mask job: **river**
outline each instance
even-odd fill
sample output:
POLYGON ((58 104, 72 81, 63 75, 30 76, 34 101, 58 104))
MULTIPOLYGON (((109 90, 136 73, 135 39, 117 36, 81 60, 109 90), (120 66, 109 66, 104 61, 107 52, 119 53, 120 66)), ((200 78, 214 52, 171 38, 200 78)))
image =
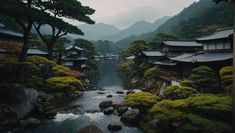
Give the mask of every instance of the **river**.
POLYGON ((99 104, 103 101, 111 100, 114 102, 123 102, 125 95, 117 94, 116 91, 125 91, 123 88, 123 84, 121 80, 118 76, 117 69, 118 64, 118 60, 106 60, 101 61, 100 70, 100 77, 99 81, 97 85, 99 88, 103 88, 106 90, 101 92, 105 94, 97 94, 102 91, 88 91, 84 92, 84 95, 77 99, 73 101, 69 104, 59 110, 58 114, 56 115, 55 119, 46 121, 41 124, 38 128, 34 128, 26 133, 76 133, 80 129, 88 125, 95 125, 101 129, 105 133, 111 133, 107 128, 108 124, 113 123, 122 125, 122 129, 117 133, 143 133, 140 129, 133 127, 129 127, 120 122, 120 117, 116 115, 111 115, 107 116, 100 112, 99 108, 99 104), (107 98, 105 97, 110 94, 114 96, 111 98, 107 98))

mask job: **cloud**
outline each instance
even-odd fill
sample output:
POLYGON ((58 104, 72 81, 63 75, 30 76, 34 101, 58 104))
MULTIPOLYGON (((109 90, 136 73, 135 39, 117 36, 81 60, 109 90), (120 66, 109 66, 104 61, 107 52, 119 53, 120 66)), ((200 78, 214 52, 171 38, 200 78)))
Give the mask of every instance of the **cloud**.
POLYGON ((195 1, 199 1, 197 0, 80 0, 83 5, 87 5, 96 10, 95 14, 94 14, 90 17, 95 20, 95 21, 99 23, 100 22, 114 25, 120 28, 123 28, 128 26, 132 24, 137 21, 141 20, 154 21, 159 18, 166 16, 172 16, 180 12, 184 7, 188 6, 195 1))

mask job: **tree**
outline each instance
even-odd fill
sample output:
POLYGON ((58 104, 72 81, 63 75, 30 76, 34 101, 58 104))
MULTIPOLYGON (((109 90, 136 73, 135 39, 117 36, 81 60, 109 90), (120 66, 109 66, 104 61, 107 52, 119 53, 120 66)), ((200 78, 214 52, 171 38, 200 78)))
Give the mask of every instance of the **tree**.
POLYGON ((147 44, 144 40, 137 40, 133 42, 132 42, 129 48, 122 52, 121 55, 123 57, 132 56, 130 55, 136 54, 141 51, 144 50, 148 50, 149 48, 149 46, 147 44))
POLYGON ((214 71, 210 68, 206 66, 199 66, 201 67, 194 68, 192 71, 192 73, 189 78, 192 82, 194 87, 200 92, 207 93, 216 92, 216 87, 217 87, 219 86, 215 83, 217 83, 217 79, 216 79, 214 71))
POLYGON ((82 6, 80 2, 76 0, 55 0, 45 1, 39 0, 39 4, 36 6, 39 8, 43 11, 45 12, 49 12, 54 16, 50 18, 45 21, 40 21, 36 23, 38 24, 34 24, 34 26, 37 32, 43 41, 45 43, 46 43, 49 54, 48 55, 50 59, 52 55, 55 42, 61 37, 67 35, 67 33, 70 33, 82 35, 84 34, 76 27, 71 25, 71 24, 64 22, 64 20, 58 18, 64 18, 71 19, 83 22, 90 24, 94 24, 94 21, 89 18, 88 15, 92 15, 93 14, 95 10, 91 9, 91 8, 86 6, 82 6), (50 38, 46 38, 40 30, 41 27, 46 24, 48 24, 51 28, 52 32, 50 38))
MULTIPOLYGON (((233 80, 232 95, 233 99, 231 100, 233 101, 232 104, 233 110, 232 108, 233 112, 232 110, 233 116, 233 120, 232 124, 233 122, 233 128, 235 132, 235 58, 233 58, 233 80)), ((224 1, 229 3, 233 5, 234 7, 234 15, 235 13, 235 0, 212 0, 218 4, 220 2, 224 1)), ((233 34, 233 57, 235 57, 235 34, 233 34)), ((235 31, 235 16, 234 18, 234 33, 235 31)))

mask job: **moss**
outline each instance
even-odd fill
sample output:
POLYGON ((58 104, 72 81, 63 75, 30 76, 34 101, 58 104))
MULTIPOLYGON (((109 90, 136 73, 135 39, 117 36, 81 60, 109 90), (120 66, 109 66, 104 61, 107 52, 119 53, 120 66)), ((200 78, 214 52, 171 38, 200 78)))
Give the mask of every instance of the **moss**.
POLYGON ((141 109, 145 110, 152 107, 157 101, 157 100, 161 99, 159 97, 147 92, 137 92, 139 93, 130 94, 125 97, 125 103, 129 106, 136 108, 140 108, 138 109, 143 110, 141 109))
POLYGON ((166 88, 163 93, 164 98, 171 99, 183 99, 187 98, 193 94, 197 93, 196 89, 194 89, 190 87, 186 87, 182 86, 183 87, 177 86, 170 86, 166 88))
POLYGON ((201 132, 199 133, 206 133, 210 132, 217 133, 232 133, 233 131, 232 127, 229 125, 223 122, 218 121, 210 120, 194 114, 188 114, 186 118, 187 120, 187 122, 177 129, 176 133, 186 133, 190 132, 195 133, 201 132))
POLYGON ((56 66, 56 63, 53 61, 47 59, 47 58, 39 56, 29 56, 27 59, 27 61, 32 63, 36 65, 45 64, 47 64, 53 67, 56 66))
POLYGON ((144 78, 153 77, 151 76, 156 76, 158 72, 157 67, 152 67, 148 69, 144 72, 144 78))
POLYGON ((220 76, 227 75, 232 75, 232 71, 233 67, 231 66, 228 66, 221 68, 220 72, 219 70, 220 76))
POLYGON ((228 66, 221 68, 220 73, 219 71, 221 78, 221 85, 222 87, 228 95, 231 95, 232 93, 232 84, 233 80, 232 82, 233 78, 232 71, 232 66, 228 66))
POLYGON ((67 67, 60 65, 55 65, 52 70, 53 70, 53 75, 56 76, 67 76, 71 73, 71 69, 67 67))
POLYGON ((64 90, 70 91, 74 91, 80 88, 82 84, 80 80, 79 80, 74 77, 69 76, 66 76, 62 77, 53 77, 49 79, 46 80, 47 85, 49 88, 63 91, 64 90))

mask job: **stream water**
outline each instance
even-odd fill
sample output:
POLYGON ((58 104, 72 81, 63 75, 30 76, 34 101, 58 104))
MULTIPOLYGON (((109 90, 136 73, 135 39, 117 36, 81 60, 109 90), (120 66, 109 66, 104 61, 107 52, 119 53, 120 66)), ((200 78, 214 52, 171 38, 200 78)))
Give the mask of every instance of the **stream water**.
POLYGON ((83 96, 75 100, 60 110, 55 119, 43 122, 38 128, 36 128, 26 132, 29 133, 76 133, 82 128, 88 125, 95 125, 101 129, 105 133, 111 133, 107 128, 108 124, 113 123, 122 125, 122 129, 117 133, 143 133, 140 129, 133 127, 129 127, 120 122, 120 117, 116 115, 111 115, 107 116, 100 112, 99 108, 99 104, 103 101, 111 100, 114 102, 123 102, 125 95, 117 94, 116 91, 125 91, 123 88, 123 84, 121 80, 118 76, 117 71, 118 60, 103 60, 100 66, 100 79, 97 86, 100 88, 104 88, 103 95, 98 93, 102 91, 89 91, 85 92, 83 96), (107 98, 105 97, 110 94, 114 96, 111 98, 107 98))

